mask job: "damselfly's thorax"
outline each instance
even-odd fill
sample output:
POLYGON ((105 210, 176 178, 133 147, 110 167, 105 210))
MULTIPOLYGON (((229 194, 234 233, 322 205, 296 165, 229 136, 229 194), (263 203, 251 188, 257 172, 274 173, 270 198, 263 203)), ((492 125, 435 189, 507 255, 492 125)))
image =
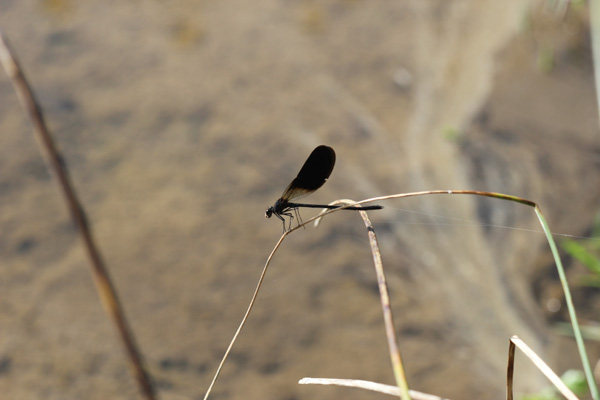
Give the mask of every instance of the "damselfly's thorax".
POLYGON ((289 208, 288 205, 287 207, 288 201, 281 198, 279 198, 275 203, 274 205, 270 207, 266 210, 265 215, 266 218, 270 218, 274 214, 279 217, 281 214, 285 214, 288 210, 289 208))

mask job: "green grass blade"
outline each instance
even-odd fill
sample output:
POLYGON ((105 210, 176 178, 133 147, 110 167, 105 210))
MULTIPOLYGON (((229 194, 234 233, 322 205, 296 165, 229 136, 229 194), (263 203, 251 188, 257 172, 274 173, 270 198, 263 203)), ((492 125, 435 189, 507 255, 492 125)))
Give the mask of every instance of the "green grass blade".
POLYGON ((573 329, 573 332, 583 366, 585 375, 587 380, 593 400, 600 400, 600 396, 598 390, 585 348, 580 328, 578 323, 575 309, 573 304, 571 295, 562 263, 554 240, 550 229, 537 204, 534 209, 541 224, 551 249, 557 268, 564 294, 573 329))

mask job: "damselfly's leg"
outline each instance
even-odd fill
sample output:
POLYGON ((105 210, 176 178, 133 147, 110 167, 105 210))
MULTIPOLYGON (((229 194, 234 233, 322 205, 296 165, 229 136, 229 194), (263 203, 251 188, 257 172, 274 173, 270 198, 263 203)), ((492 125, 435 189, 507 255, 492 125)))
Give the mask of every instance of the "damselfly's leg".
MULTIPOLYGON (((293 209, 298 219, 298 225, 303 224, 303 221, 299 212, 298 208, 297 207, 293 209)), ((304 229, 306 228, 304 227, 303 227, 304 229)))
POLYGON ((275 216, 282 221, 283 225, 283 229, 284 233, 286 231, 285 226, 285 219, 281 216, 283 215, 287 215, 286 213, 282 213, 281 215, 278 213, 274 213, 275 216))
MULTIPOLYGON (((288 230, 288 231, 291 230, 292 222, 294 218, 294 217, 289 211, 287 212, 281 213, 281 215, 284 215, 289 217, 290 219, 288 230)), ((284 232, 286 231, 285 226, 285 221, 284 224, 284 232)))

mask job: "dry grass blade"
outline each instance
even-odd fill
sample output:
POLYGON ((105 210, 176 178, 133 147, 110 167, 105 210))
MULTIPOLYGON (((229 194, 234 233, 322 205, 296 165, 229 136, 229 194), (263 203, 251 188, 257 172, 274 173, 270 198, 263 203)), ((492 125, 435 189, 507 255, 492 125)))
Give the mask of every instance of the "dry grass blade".
MULTIPOLYGON (((307 377, 300 380, 298 384, 309 384, 332 385, 359 388, 396 396, 402 396, 398 387, 369 381, 348 379, 311 378, 307 377)), ((448 400, 448 399, 429 394, 411 390, 409 390, 410 396, 416 400, 448 400)))
POLYGON ((365 211, 359 211, 367 229, 372 251, 374 261, 384 318, 386 333, 390 355, 396 381, 401 393, 401 397, 406 400, 411 400, 401 357, 398 339, 396 333, 388 290, 381 257, 380 251, 374 229, 365 211))
POLYGON ((286 231, 281 237, 275 246, 268 258, 263 269, 256 287, 246 312, 226 350, 209 386, 204 396, 204 400, 207 400, 210 394, 231 351, 240 333, 248 319, 254 305, 263 282, 269 265, 276 251, 277 251, 284 239, 291 231, 286 231))
POLYGON ((71 181, 65 164, 55 145, 52 137, 47 127, 40 108, 18 62, 11 51, 4 34, 0 30, 0 61, 11 80, 18 96, 34 128, 35 136, 48 168, 52 175, 56 178, 72 218, 80 234, 90 260, 95 284, 105 309, 118 331, 127 353, 130 367, 135 377, 141 392, 147 399, 155 399, 155 392, 144 366, 132 333, 127 322, 116 292, 97 246, 95 242, 83 208, 79 201, 71 181))
MULTIPOLYGON (((393 315, 380 251, 374 229, 368 216, 366 211, 359 211, 367 229, 373 257, 382 307, 387 340, 395 378, 397 384, 402 398, 410 400, 410 395, 403 365, 397 337, 393 320, 393 315)), ((360 204, 348 199, 333 201, 330 205, 337 205, 342 204, 346 206, 352 206, 360 204)), ((323 215, 327 214, 332 211, 324 211, 319 215, 315 221, 316 226, 323 215)))
POLYGON ((555 372, 526 344, 517 336, 513 336, 510 340, 509 355, 509 365, 508 365, 510 372, 507 372, 507 377, 510 377, 510 385, 507 381, 507 399, 512 400, 512 371, 514 368, 514 349, 516 345, 533 363, 551 382, 564 397, 570 400, 579 400, 577 396, 569 389, 555 372))

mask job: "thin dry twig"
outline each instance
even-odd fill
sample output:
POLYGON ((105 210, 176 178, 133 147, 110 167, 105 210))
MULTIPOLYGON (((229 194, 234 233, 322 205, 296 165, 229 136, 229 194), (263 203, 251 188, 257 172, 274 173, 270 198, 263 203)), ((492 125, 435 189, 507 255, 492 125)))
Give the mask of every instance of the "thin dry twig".
POLYGON ((96 287, 105 309, 118 331, 127 353, 130 367, 139 387, 140 391, 146 399, 155 399, 155 391, 143 364, 142 358, 121 306, 115 289, 94 239, 83 208, 79 201, 62 157, 59 152, 47 127, 41 110, 19 64, 13 54, 2 31, 0 29, 0 61, 11 80, 18 96, 33 126, 36 139, 49 171, 57 180, 58 185, 63 195, 69 211, 83 242, 92 267, 92 273, 96 287))

